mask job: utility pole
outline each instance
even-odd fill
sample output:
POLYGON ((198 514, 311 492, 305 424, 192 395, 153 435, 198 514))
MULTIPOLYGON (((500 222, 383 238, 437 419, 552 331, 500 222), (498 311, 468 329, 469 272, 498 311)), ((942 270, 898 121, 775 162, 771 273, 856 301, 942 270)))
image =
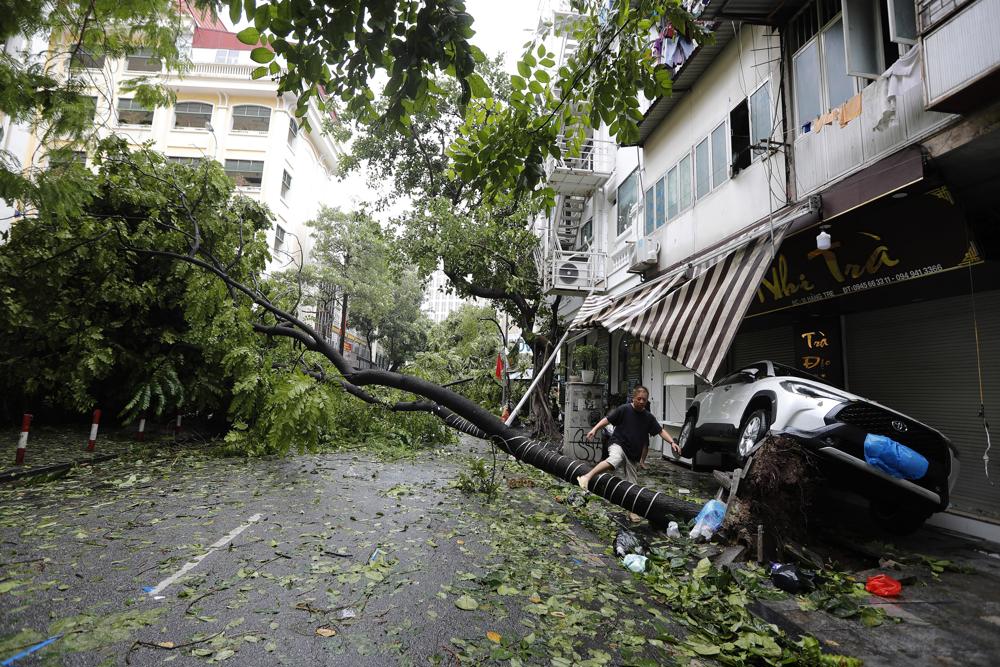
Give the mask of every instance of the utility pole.
MULTIPOLYGON (((340 330, 339 354, 343 357, 345 349, 346 334, 348 307, 348 294, 345 288, 342 298, 342 308, 340 330)), ((343 274, 346 284, 349 267, 350 254, 345 252, 344 261, 344 269, 343 274)))

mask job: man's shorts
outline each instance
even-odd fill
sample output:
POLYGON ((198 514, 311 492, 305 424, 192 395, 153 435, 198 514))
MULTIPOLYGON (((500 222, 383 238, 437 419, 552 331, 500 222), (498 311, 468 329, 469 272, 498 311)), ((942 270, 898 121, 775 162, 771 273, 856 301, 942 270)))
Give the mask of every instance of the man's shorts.
POLYGON ((607 460, 613 467, 616 475, 632 483, 637 483, 637 470, 635 464, 628 459, 622 447, 619 444, 613 443, 608 446, 608 456, 607 460))

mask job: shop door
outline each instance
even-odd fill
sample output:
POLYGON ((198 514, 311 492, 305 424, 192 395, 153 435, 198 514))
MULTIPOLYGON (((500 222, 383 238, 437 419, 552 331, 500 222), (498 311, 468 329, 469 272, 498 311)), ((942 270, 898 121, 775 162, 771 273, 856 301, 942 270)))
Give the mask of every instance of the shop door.
POLYGON ((758 362, 767 360, 794 367, 796 363, 795 334, 791 325, 737 334, 732 347, 732 370, 735 371, 758 362))
MULTIPOLYGON (((960 475, 952 494, 952 510, 1000 522, 1000 446, 991 450, 990 475, 997 486, 991 486, 985 474, 983 456, 986 446, 986 436, 978 414, 980 402, 971 298, 966 296, 935 300, 851 315, 845 318, 848 389, 928 424, 945 434, 959 449, 961 461, 960 475)), ((977 293, 976 301, 986 414, 994 430, 991 434, 994 443, 998 443, 1000 419, 1000 291, 977 293)))

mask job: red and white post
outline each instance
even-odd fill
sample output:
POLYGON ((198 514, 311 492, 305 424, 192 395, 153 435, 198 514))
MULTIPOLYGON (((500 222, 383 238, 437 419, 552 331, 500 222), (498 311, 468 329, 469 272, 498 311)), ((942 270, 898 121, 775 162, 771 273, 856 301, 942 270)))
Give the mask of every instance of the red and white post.
POLYGON ((98 433, 99 423, 101 415, 101 409, 95 409, 91 426, 90 435, 87 446, 86 451, 91 452, 95 451, 96 438, 98 433))
POLYGON ((140 416, 136 438, 139 442, 144 441, 145 436, 146 416, 144 412, 140 416))
POLYGON ((30 424, 33 418, 33 414, 25 413, 22 419, 22 426, 16 452, 15 465, 23 465, 25 460, 26 447, 28 439, 30 424))

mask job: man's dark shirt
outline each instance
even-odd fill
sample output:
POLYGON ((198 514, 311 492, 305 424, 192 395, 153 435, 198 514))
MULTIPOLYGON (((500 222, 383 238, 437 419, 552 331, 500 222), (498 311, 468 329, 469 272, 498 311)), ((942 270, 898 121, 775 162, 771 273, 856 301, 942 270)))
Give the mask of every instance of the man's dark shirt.
POLYGON ((662 427, 656 418, 647 410, 637 412, 630 402, 616 408, 607 415, 608 421, 615 426, 611 441, 621 446, 630 460, 636 462, 640 460, 643 449, 648 445, 649 437, 660 433, 662 427))

